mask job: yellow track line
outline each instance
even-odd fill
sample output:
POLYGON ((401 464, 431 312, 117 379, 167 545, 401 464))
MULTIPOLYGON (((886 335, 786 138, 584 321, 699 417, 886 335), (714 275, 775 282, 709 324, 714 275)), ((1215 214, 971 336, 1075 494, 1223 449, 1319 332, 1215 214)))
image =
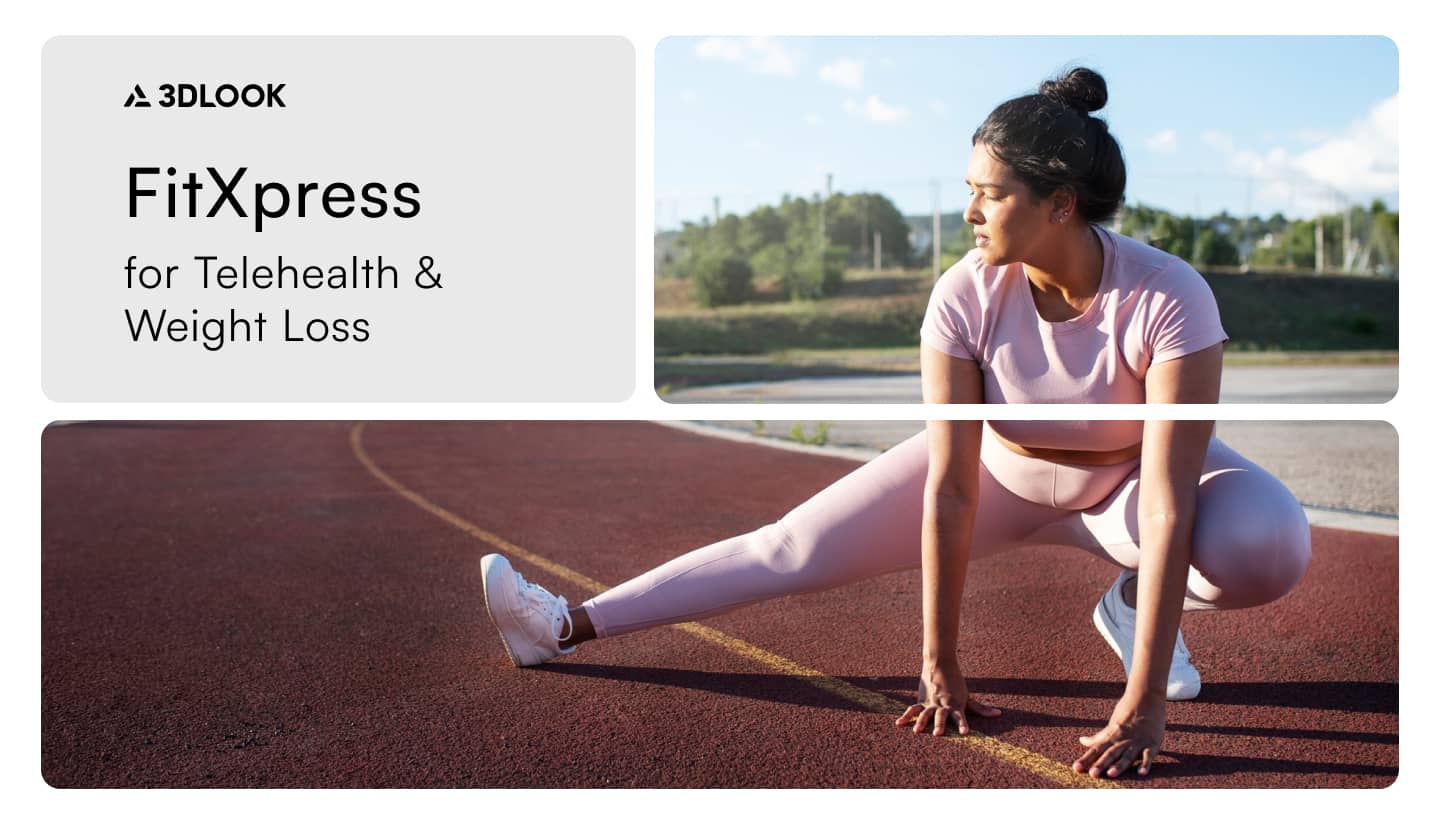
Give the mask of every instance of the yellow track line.
MULTIPOLYGON (((789 675, 874 713, 896 718, 904 712, 906 704, 810 668, 739 639, 698 623, 690 622, 672 626, 782 674, 789 675)), ((351 429, 349 439, 353 454, 372 476, 399 495, 432 515, 498 550, 521 560, 592 594, 603 592, 610 587, 576 571, 519 547, 439 506, 402 484, 376 464, 366 451, 363 442, 364 423, 357 423, 351 429)), ((1006 743, 972 729, 966 737, 947 733, 946 740, 968 747, 1066 787, 1113 789, 1117 784, 1075 774, 1069 767, 1023 748, 1006 743)))

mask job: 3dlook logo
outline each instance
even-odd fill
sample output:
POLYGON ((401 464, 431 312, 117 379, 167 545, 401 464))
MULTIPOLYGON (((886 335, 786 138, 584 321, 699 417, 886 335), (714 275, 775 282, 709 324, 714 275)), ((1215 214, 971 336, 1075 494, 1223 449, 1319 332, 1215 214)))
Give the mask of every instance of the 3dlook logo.
POLYGON ((163 108, 231 108, 239 106, 250 108, 285 108, 286 104, 280 95, 286 84, 248 84, 238 87, 232 84, 223 84, 213 89, 206 84, 181 83, 160 85, 160 98, 153 104, 139 84, 135 84, 124 104, 126 108, 147 108, 153 105, 163 108))

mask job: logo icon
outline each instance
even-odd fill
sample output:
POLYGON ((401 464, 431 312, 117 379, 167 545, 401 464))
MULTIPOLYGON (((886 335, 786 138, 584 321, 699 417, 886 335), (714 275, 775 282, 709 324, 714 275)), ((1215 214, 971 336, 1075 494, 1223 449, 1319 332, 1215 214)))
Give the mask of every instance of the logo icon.
POLYGON ((139 84, 135 84, 132 91, 124 103, 124 107, 148 107, 152 106, 139 84))

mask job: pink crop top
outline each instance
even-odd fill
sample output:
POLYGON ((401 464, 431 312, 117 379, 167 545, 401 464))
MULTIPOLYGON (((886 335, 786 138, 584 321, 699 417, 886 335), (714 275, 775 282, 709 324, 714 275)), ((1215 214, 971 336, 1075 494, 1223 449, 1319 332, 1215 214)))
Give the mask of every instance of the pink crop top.
MULTIPOLYGON (((977 248, 945 272, 933 290, 921 330, 922 343, 948 355, 977 361, 983 374, 985 403, 1144 403, 1144 378, 1150 365, 1186 355, 1227 340, 1212 291, 1198 272, 1180 258, 1100 227, 1093 227, 1102 241, 1104 261, 1098 294, 1084 313, 1074 319, 1051 323, 1039 317, 1022 265, 985 266, 977 248)), ((1143 421, 1093 421, 1066 423, 1047 421, 994 421, 990 425, 1007 440, 1032 448, 1104 451, 1123 449, 1140 441, 1143 421)))

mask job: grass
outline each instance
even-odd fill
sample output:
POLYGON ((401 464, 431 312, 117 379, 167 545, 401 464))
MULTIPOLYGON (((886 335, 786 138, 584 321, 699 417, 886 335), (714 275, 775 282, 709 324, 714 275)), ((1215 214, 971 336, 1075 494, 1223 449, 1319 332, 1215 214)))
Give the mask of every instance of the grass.
MULTIPOLYGON (((685 281, 661 280, 656 285, 655 342, 657 377, 664 359, 685 355, 767 356, 764 361, 749 364, 750 369, 783 374, 790 370, 821 370, 819 374, 875 373, 877 359, 865 357, 857 363, 829 355, 805 361, 798 353, 843 350, 917 350, 919 329, 933 281, 929 271, 889 270, 877 272, 851 270, 839 295, 818 301, 785 302, 774 279, 759 280, 756 300, 740 306, 700 309, 689 300, 685 281)), ((1232 352, 1380 352, 1398 350, 1398 281, 1363 278, 1282 273, 1205 274, 1220 306, 1232 352)), ((694 365, 703 371, 734 370, 738 361, 694 365)))

